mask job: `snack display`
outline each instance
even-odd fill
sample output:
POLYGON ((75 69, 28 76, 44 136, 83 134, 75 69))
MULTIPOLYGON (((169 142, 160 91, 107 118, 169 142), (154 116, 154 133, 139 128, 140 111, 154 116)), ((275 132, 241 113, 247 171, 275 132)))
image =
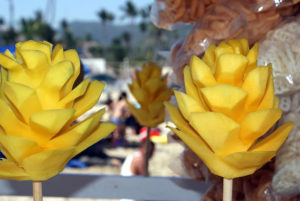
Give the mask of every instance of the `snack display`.
MULTIPOLYGON (((300 64, 300 15, 296 17, 295 16, 294 20, 281 26, 274 30, 269 32, 265 40, 261 42, 260 47, 260 51, 258 57, 258 65, 264 65, 268 63, 272 63, 274 78, 275 93, 279 95, 290 94, 293 92, 298 90, 300 85, 300 72, 298 68, 300 64)), ((288 107, 286 110, 289 111, 288 107)))
MULTIPOLYGON (((178 24, 182 23, 187 24, 195 22, 205 15, 208 10, 217 4, 227 3, 231 3, 234 1, 222 0, 205 0, 201 1, 197 0, 156 0, 154 4, 152 5, 151 14, 152 21, 157 27, 171 30, 176 29, 178 24)), ((243 2, 249 6, 247 7, 253 11, 251 12, 261 12, 272 9, 278 7, 284 7, 293 5, 299 2, 298 0, 285 0, 281 1, 267 0, 244 0, 243 2)))
POLYGON ((222 0, 205 0, 201 1, 195 0, 157 0, 152 7, 152 15, 150 15, 154 18, 152 21, 157 27, 167 29, 173 29, 176 25, 174 26, 175 23, 181 22, 186 23, 190 23, 195 21, 203 16, 206 10, 210 8, 213 5, 222 0))
POLYGON ((262 40, 267 32, 284 23, 289 16, 293 16, 299 12, 300 4, 296 4, 297 2, 286 1, 276 4, 275 1, 254 1, 225 0, 217 2, 210 7, 201 18, 194 21, 194 26, 190 34, 186 37, 184 43, 179 48, 177 46, 171 50, 173 57, 171 64, 174 68, 180 84, 184 84, 181 81, 183 77, 183 68, 189 62, 189 58, 194 55, 201 56, 210 44, 215 44, 223 40, 227 40, 237 38, 247 38, 250 44, 262 40))
POLYGON ((258 58, 258 63, 263 64, 271 62, 273 67, 275 91, 279 96, 280 100, 280 107, 284 112, 282 122, 291 121, 295 122, 295 127, 288 138, 286 142, 280 150, 276 158, 275 173, 272 183, 272 187, 274 191, 282 195, 296 195, 300 193, 299 189, 300 181, 300 173, 299 169, 300 161, 298 156, 300 152, 299 146, 300 130, 299 120, 300 114, 300 84, 299 80, 300 76, 300 72, 298 68, 300 64, 300 51, 299 47, 300 31, 299 24, 300 26, 300 16, 298 16, 290 22, 272 31, 267 34, 267 39, 262 42, 260 52, 258 58))

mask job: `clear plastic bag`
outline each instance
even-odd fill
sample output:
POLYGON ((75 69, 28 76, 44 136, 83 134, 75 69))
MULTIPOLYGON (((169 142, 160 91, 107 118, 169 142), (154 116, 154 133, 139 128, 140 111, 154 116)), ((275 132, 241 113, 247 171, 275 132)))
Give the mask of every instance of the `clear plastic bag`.
MULTIPOLYGON (((211 44, 215 44, 223 40, 228 40, 234 38, 245 38, 252 44, 263 39, 267 32, 285 23, 286 19, 296 14, 299 10, 300 4, 295 4, 297 1, 287 0, 283 0, 279 1, 275 0, 221 0, 215 0, 205 10, 204 14, 199 18, 188 21, 177 20, 177 21, 172 20, 165 26, 174 27, 180 23, 193 22, 194 26, 192 30, 180 46, 175 46, 171 51, 172 58, 171 60, 171 64, 177 76, 179 84, 182 84, 182 69, 188 62, 192 55, 202 56, 207 47, 211 44)), ((155 3, 161 3, 165 8, 160 10, 160 15, 165 15, 169 17, 160 18, 152 12, 152 16, 157 16, 152 18, 152 21, 159 26, 159 22, 170 18, 171 12, 168 5, 175 0, 159 0, 155 3)), ((176 0, 178 3, 183 2, 185 0, 176 0)), ((199 4, 206 1, 197 1, 199 4)), ((190 12, 191 10, 187 8, 186 12, 190 12)), ((176 8, 179 9, 178 5, 176 8)), ((152 10, 157 10, 153 8, 152 10)))
MULTIPOLYGON (((188 24, 196 22, 202 18, 206 13, 209 10, 217 4, 229 4, 233 1, 223 0, 157 0, 152 4, 151 14, 150 16, 153 24, 160 28, 172 30, 182 26, 180 25, 188 24)), ((280 7, 284 7, 293 5, 299 2, 299 0, 242 0, 243 4, 248 5, 248 7, 251 11, 256 13, 261 12, 275 8, 280 7)))

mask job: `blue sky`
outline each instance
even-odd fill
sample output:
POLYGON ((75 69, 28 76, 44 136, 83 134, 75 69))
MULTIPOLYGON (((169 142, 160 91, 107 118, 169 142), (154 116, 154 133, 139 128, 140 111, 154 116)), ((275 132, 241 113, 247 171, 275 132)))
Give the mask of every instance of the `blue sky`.
MULTIPOLYGON (((120 19, 123 14, 119 7, 125 4, 127 0, 52 0, 55 4, 54 27, 57 27, 60 23, 62 19, 66 19, 69 22, 76 20, 85 21, 99 21, 96 12, 103 8, 109 11, 114 13, 116 18, 114 23, 121 24, 128 23, 128 21, 120 19)), ((33 17, 37 10, 41 10, 45 16, 47 21, 51 21, 54 9, 52 9, 52 12, 47 12, 46 7, 49 0, 0 0, 0 17, 4 18, 5 23, 9 24, 9 1, 13 1, 14 9, 14 25, 18 27, 19 20, 23 17, 33 17)), ((154 2, 154 0, 132 0, 138 9, 146 6, 154 2)))

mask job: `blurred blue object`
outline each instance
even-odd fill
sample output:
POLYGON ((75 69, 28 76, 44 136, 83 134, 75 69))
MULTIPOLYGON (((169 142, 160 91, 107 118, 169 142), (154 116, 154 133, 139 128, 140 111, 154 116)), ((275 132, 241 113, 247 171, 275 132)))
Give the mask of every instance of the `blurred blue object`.
POLYGON ((0 154, 0 158, 6 158, 2 153, 1 151, 0 154))
POLYGON ((87 74, 91 72, 90 68, 86 65, 84 64, 82 64, 84 73, 87 74))
POLYGON ((10 52, 14 54, 15 50, 15 46, 13 45, 9 45, 5 46, 1 46, 0 49, 0 53, 4 53, 8 48, 10 52))
POLYGON ((89 76, 91 80, 95 80, 102 81, 108 84, 112 84, 116 82, 117 80, 117 79, 107 74, 94 74, 89 76))
POLYGON ((66 166, 68 168, 80 168, 82 169, 87 167, 87 165, 79 160, 77 159, 73 159, 69 161, 66 166))

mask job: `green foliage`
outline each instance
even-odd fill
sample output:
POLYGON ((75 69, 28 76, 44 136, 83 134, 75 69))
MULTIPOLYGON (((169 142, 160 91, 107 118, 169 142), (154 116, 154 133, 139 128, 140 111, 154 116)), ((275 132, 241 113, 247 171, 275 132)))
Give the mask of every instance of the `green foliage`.
POLYGON ((120 38, 116 38, 114 39, 113 40, 111 45, 108 49, 110 56, 111 54, 111 59, 114 61, 118 62, 122 62, 126 56, 126 51, 124 46, 123 46, 120 38))
POLYGON ((37 11, 35 15, 35 18, 32 19, 32 18, 27 19, 23 18, 21 20, 21 35, 23 35, 24 36, 26 40, 46 40, 52 43, 54 42, 55 31, 54 30, 50 25, 43 21, 42 15, 40 11, 37 11))
POLYGON ((12 28, 9 28, 8 30, 2 33, 2 37, 4 41, 5 44, 7 45, 15 43, 16 40, 18 35, 16 31, 12 28))
POLYGON ((114 20, 114 16, 113 14, 109 12, 104 9, 100 10, 98 13, 98 17, 101 19, 102 23, 102 24, 106 24, 106 22, 109 22, 114 20))

